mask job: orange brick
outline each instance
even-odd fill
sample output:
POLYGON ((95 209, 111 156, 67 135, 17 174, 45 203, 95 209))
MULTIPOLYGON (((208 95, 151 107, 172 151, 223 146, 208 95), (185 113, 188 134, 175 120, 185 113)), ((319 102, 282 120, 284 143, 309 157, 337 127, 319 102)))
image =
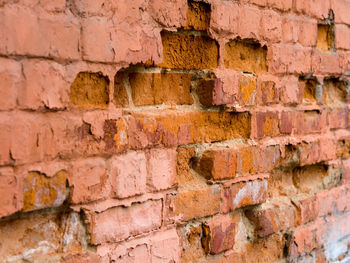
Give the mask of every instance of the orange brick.
POLYGON ((190 1, 188 2, 187 17, 187 22, 185 28, 185 29, 194 30, 206 30, 209 28, 211 13, 211 9, 209 4, 202 2, 198 2, 190 1))
POLYGON ((147 105, 163 104, 174 105, 181 105, 185 104, 188 105, 193 103, 193 99, 190 92, 191 86, 191 80, 192 76, 191 74, 173 73, 131 73, 129 76, 129 80, 131 88, 133 101, 136 106, 147 105))
POLYGON ((266 136, 270 136, 272 137, 277 136, 280 134, 279 125, 279 120, 278 113, 274 112, 257 112, 256 115, 256 135, 254 135, 258 138, 262 138, 266 136))
POLYGON ((170 68, 187 69, 212 69, 218 67, 218 46, 215 40, 205 36, 199 36, 180 34, 163 31, 161 35, 162 36, 163 50, 163 55, 164 59, 162 64, 159 65, 162 67, 170 68))
POLYGON ((228 178, 234 178, 236 175, 236 151, 231 149, 209 149, 203 153, 202 157, 200 160, 200 171, 207 179, 211 179, 218 180, 228 178))
POLYGON ((254 75, 242 74, 240 81, 240 104, 245 106, 254 105, 255 103, 256 96, 257 90, 257 81, 255 76, 254 75))

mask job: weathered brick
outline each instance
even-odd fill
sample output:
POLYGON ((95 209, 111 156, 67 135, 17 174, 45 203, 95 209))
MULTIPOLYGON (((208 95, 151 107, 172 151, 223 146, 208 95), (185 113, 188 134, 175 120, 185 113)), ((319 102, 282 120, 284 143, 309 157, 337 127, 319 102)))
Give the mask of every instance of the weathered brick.
POLYGON ((236 175, 236 151, 232 149, 227 149, 223 148, 223 149, 217 148, 219 149, 210 149, 204 152, 201 158, 199 163, 200 173, 204 175, 208 179, 221 180, 219 179, 234 178, 236 175))
POLYGON ((336 78, 328 78, 323 81, 325 82, 324 83, 322 93, 322 103, 326 104, 327 105, 335 107, 347 104, 348 100, 348 95, 347 86, 346 82, 343 81, 336 78))
POLYGON ((255 231, 258 237, 265 237, 269 235, 277 232, 283 230, 296 226, 299 222, 298 213, 292 204, 288 201, 285 200, 280 202, 273 202, 262 208, 258 208, 246 211, 246 216, 254 223, 255 231))
POLYGON ((151 261, 150 252, 149 254, 149 249, 146 244, 141 244, 134 247, 128 248, 128 250, 122 255, 118 255, 118 257, 114 257, 114 255, 112 255, 111 260, 112 260, 117 263, 130 262, 141 262, 150 263, 151 261))
POLYGON ((177 153, 175 149, 152 149, 147 155, 148 172, 147 179, 147 185, 151 190, 156 191, 170 188, 174 185, 175 181, 176 173, 176 165, 177 153))
POLYGON ((115 76, 114 79, 114 90, 113 95, 114 99, 113 101, 117 108, 118 107, 128 107, 129 105, 129 98, 127 92, 126 87, 124 82, 127 75, 126 73, 122 71, 118 71, 115 76))
POLYGON ((241 78, 240 79, 240 84, 239 101, 241 105, 245 106, 249 106, 254 105, 256 100, 257 86, 257 81, 255 76, 254 75, 242 74, 241 78))
POLYGON ((314 196, 301 200, 300 201, 300 209, 301 219, 301 223, 304 224, 311 221, 315 220, 318 216, 319 212, 319 202, 317 202, 317 200, 316 196, 314 196))
POLYGON ((314 193, 324 188, 324 179, 327 175, 327 167, 323 165, 308 165, 310 166, 298 167, 293 170, 293 182, 295 186, 300 192, 307 193, 314 193))
POLYGON ((280 41, 280 37, 282 34, 282 18, 279 14, 279 13, 273 11, 267 10, 262 13, 261 26, 261 31, 260 36, 261 34, 262 38, 267 40, 267 41, 275 43, 280 41))
POLYGON ((350 17, 349 19, 347 10, 349 10, 350 6, 349 2, 345 0, 330 0, 331 4, 331 7, 334 13, 335 14, 336 14, 334 18, 336 23, 344 23, 350 25, 350 17))
POLYGON ((328 110, 328 122, 330 129, 346 129, 348 126, 348 112, 347 108, 334 108, 328 110))
POLYGON ((350 27, 346 25, 338 24, 336 25, 335 26, 335 30, 334 35, 335 33, 335 48, 338 49, 346 49, 346 50, 350 49, 350 43, 349 45, 350 39, 350 27))
POLYGON ((272 137, 276 136, 280 134, 279 125, 279 120, 278 113, 272 112, 257 112, 255 116, 255 125, 256 129, 254 137, 258 138, 262 138, 266 136, 270 136, 272 137))
MULTIPOLYGON (((259 39, 259 32, 261 21, 260 23, 262 15, 260 10, 258 9, 248 7, 244 5, 241 5, 239 9, 238 24, 238 34, 241 38, 254 39, 259 39)), ((254 52, 254 50, 248 48, 247 52, 246 50, 245 52, 243 48, 243 51, 246 57, 248 52, 248 58, 250 52, 254 52)), ((234 57, 239 54, 240 51, 236 52, 230 57, 234 57)), ((232 45, 230 49, 236 49, 236 45, 232 45)), ((240 49, 239 45, 237 49, 240 49)), ((241 62, 237 62, 238 65, 241 62)), ((267 67, 264 64, 263 67, 267 67)), ((249 72, 251 71, 249 70, 245 70, 249 72)))
POLYGON ((215 40, 205 36, 198 36, 174 33, 163 31, 161 34, 162 38, 163 48, 163 63, 159 64, 162 67, 184 69, 212 69, 218 67, 218 46, 215 40))
POLYGON ((258 78, 257 91, 259 104, 264 105, 266 105, 275 104, 279 102, 279 94, 280 92, 275 82, 275 81, 270 80, 266 80, 258 78))
POLYGON ((252 174, 257 173, 258 169, 259 156, 259 152, 258 147, 254 146, 248 146, 240 148, 237 152, 237 172, 244 175, 245 174, 252 174))
POLYGON ((316 21, 312 20, 301 20, 299 24, 299 31, 298 42, 302 45, 308 47, 313 47, 316 45, 317 39, 317 25, 316 21))
POLYGON ((113 195, 119 198, 124 198, 145 193, 146 192, 147 170, 147 162, 145 153, 132 151, 124 155, 113 157, 110 161, 110 175, 113 195))
POLYGON ((230 187, 226 187, 222 189, 222 198, 223 202, 222 204, 221 211, 225 213, 226 212, 231 211, 244 206, 259 204, 265 202, 267 195, 267 189, 268 185, 266 180, 254 180, 256 181, 251 181, 238 183, 234 184, 230 187))
POLYGON ((318 24, 317 41, 317 43, 316 48, 322 52, 325 52, 330 51, 334 48, 333 29, 333 25, 325 24, 318 24))
POLYGON ((129 80, 131 88, 131 92, 133 101, 136 106, 146 105, 165 104, 176 105, 191 104, 193 103, 193 99, 190 93, 191 85, 192 74, 174 73, 131 73, 129 76, 129 80))
POLYGON ((281 79, 281 102, 286 105, 293 105, 298 104, 302 102, 302 95, 299 84, 298 83, 298 78, 297 78, 293 76, 286 76, 281 79))
POLYGON ((207 30, 209 27, 211 12, 211 8, 209 4, 202 2, 189 1, 188 3, 187 16, 185 29, 194 30, 207 30))
POLYGON ((337 157, 345 158, 349 158, 350 156, 350 140, 347 138, 339 140, 338 139, 337 146, 337 157))
POLYGON ((280 131, 283 134, 291 134, 293 127, 293 112, 283 111, 281 114, 279 123, 280 131))
MULTIPOLYGON (((13 260, 46 262, 50 260, 50 256, 59 254, 63 251, 67 254, 83 250, 84 241, 84 227, 80 221, 78 213, 72 212, 73 213, 50 214, 37 214, 18 219, 0 222, 0 242, 1 246, 0 253, 0 261, 5 262, 13 260)), ((57 257, 53 260, 57 262, 57 257)))
POLYGON ((107 108, 109 101, 109 79, 100 72, 96 73, 84 72, 80 72, 75 79, 70 88, 70 101, 75 105, 80 108, 107 108))
POLYGON ((183 0, 177 1, 175 2, 171 0, 150 0, 150 8, 149 13, 157 22, 166 27, 178 27, 176 28, 183 27, 186 23, 186 11, 188 10, 187 1, 183 0))
POLYGON ((129 207, 121 207, 111 208, 101 213, 94 213, 89 216, 90 227, 89 230, 92 244, 99 244, 107 242, 118 241, 125 239, 129 237, 154 230, 160 227, 161 223, 162 204, 160 200, 148 201, 138 204, 133 204, 129 207), (139 221, 141 214, 142 216, 142 222, 139 221))
POLYGON ((195 261, 200 259, 205 258, 206 253, 205 249, 202 245, 202 241, 205 235, 204 228, 202 224, 197 224, 193 226, 190 225, 183 227, 180 229, 181 237, 181 245, 182 249, 181 258, 181 262, 186 263, 194 262, 195 261))
POLYGON ((227 1, 223 2, 221 3, 223 4, 217 5, 212 5, 212 10, 211 14, 210 25, 211 29, 212 29, 217 32, 231 33, 235 33, 238 31, 239 11, 239 4, 235 2, 227 1))
POLYGON ((186 221, 197 218, 213 215, 219 212, 220 208, 220 187, 216 185, 210 186, 204 185, 199 182, 195 182, 194 185, 187 184, 183 189, 179 188, 176 195, 168 195, 168 199, 167 203, 169 207, 169 210, 167 214, 169 218, 175 217, 177 220, 186 221))
POLYGON ((301 134, 315 133, 319 133, 325 130, 327 122, 327 111, 323 110, 324 111, 317 111, 316 110, 312 111, 298 112, 295 117, 296 118, 296 122, 295 126, 296 130, 296 133, 301 134))
POLYGON ((56 207, 61 206, 66 199, 68 193, 66 184, 67 180, 67 173, 64 171, 59 171, 52 177, 48 177, 44 174, 37 172, 29 172, 27 176, 24 178, 23 201, 23 211, 30 211, 50 207, 56 207))
POLYGON ((246 40, 235 39, 225 44, 224 64, 226 68, 247 72, 259 74, 259 73, 267 71, 267 60, 266 62, 267 48, 264 46, 262 46, 258 43, 251 42, 246 40))
POLYGON ((312 54, 312 70, 313 70, 315 74, 341 74, 342 70, 341 60, 339 54, 335 52, 322 53, 317 51, 312 54))
POLYGON ((104 160, 100 158, 92 158, 84 160, 77 161, 72 163, 72 169, 68 176, 69 184, 72 188, 70 194, 71 201, 74 203, 83 203, 98 200, 104 198, 108 196, 109 192, 107 181, 107 174, 106 165, 104 160))
POLYGON ((217 254, 223 251, 231 249, 235 243, 235 238, 238 228, 238 224, 240 220, 239 214, 232 215, 220 215, 216 216, 205 222, 204 229, 205 236, 203 241, 208 252, 213 254, 217 254))
POLYGON ((310 16, 314 16, 319 19, 327 18, 330 7, 330 1, 328 0, 318 0, 310 2, 310 1, 297 0, 295 4, 295 7, 297 11, 310 16))
POLYGON ((21 76, 21 64, 15 61, 3 58, 1 58, 0 61, 0 91, 2 95, 0 99, 0 110, 6 110, 15 109, 17 102, 17 95, 21 88, 20 84, 21 76))
POLYGON ((93 253, 79 253, 75 254, 72 254, 65 256, 61 259, 60 263, 90 263, 99 262, 100 259, 99 259, 98 255, 97 255, 93 253))
POLYGON ((180 246, 180 239, 175 229, 171 229, 165 231, 159 232, 152 237, 151 243, 152 259, 152 263, 175 262, 180 262, 180 253, 181 255, 180 246))
POLYGON ((69 85, 65 79, 64 72, 64 68, 58 63, 35 60, 31 60, 23 62, 23 72, 24 78, 23 87, 20 91, 18 97, 19 106, 22 108, 34 110, 46 108, 51 109, 63 109, 68 106, 69 98, 69 85))
POLYGON ((217 141, 230 139, 240 137, 248 137, 250 134, 250 115, 246 113, 203 112, 188 112, 184 114, 179 112, 170 112, 160 114, 144 113, 133 113, 133 118, 130 119, 128 127, 128 137, 131 148, 140 148, 152 145, 162 144, 166 146, 173 146, 193 143, 217 141))
POLYGON ((22 202, 23 197, 22 188, 22 180, 19 176, 15 174, 12 168, 0 168, 0 190, 2 194, 3 192, 3 197, 0 202, 0 217, 8 216, 22 209, 22 202))

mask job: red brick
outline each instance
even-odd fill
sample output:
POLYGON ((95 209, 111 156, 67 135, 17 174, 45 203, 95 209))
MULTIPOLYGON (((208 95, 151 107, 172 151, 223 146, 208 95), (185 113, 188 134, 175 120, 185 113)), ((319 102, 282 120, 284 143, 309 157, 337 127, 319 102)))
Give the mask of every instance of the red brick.
POLYGON ((239 9, 239 5, 235 2, 225 2, 227 1, 223 2, 219 5, 212 5, 211 18, 210 22, 210 26, 214 31, 219 32, 237 33, 238 29, 239 9))
POLYGON ((74 203, 83 203, 97 200, 105 198, 109 195, 109 191, 107 181, 107 174, 106 165, 104 160, 100 158, 93 158, 84 160, 77 161, 72 163, 72 170, 69 176, 69 184, 73 187, 70 194, 71 196, 71 201, 74 203))
POLYGON ((305 73, 310 72, 311 68, 311 58, 312 52, 311 48, 304 48, 298 45, 273 44, 269 50, 268 57, 269 71, 276 73, 293 73, 301 74, 305 73))
POLYGON ((112 24, 110 20, 102 17, 93 17, 82 20, 82 34, 81 38, 82 44, 82 55, 85 60, 105 62, 112 62, 114 58, 113 47, 111 44, 111 36, 110 38, 112 24))
POLYGON ((301 45, 308 47, 313 47, 316 45, 317 39, 317 25, 316 21, 312 20, 303 20, 299 22, 299 35, 298 40, 301 45))
POLYGON ((118 241, 125 239, 129 237, 154 230, 160 227, 162 219, 161 212, 162 214, 162 203, 159 199, 155 201, 149 201, 138 204, 133 204, 128 208, 122 207, 111 208, 103 212, 90 214, 89 219, 90 226, 89 230, 92 244, 99 244, 107 242, 118 241), (142 219, 140 222, 140 215, 142 219))
POLYGON ((246 38, 259 39, 259 32, 261 17, 261 12, 259 9, 255 9, 242 5, 240 9, 239 8, 238 27, 238 35, 242 38, 246 38))
POLYGON ((295 116, 296 120, 296 133, 301 134, 315 133, 319 133, 325 130, 327 122, 327 111, 324 110, 320 112, 318 111, 310 111, 300 112, 295 116))
POLYGON ((341 66, 341 62, 339 54, 334 52, 328 53, 321 53, 317 51, 312 54, 312 70, 313 68, 315 74, 341 74, 342 72, 341 66))
POLYGON ((223 202, 222 204, 221 211, 225 213, 229 211, 232 211, 238 208, 246 206, 251 205, 259 204, 265 202, 267 195, 267 187, 268 185, 266 180, 254 180, 256 181, 251 181, 238 183, 234 184, 230 187, 226 187, 222 189, 222 198, 223 202))
POLYGON ((328 17, 328 13, 330 8, 330 0, 321 0, 309 1, 297 0, 295 4, 296 5, 296 9, 297 11, 310 16, 313 16, 319 19, 323 19, 328 17))
POLYGON ((21 77, 21 64, 13 60, 2 58, 0 58, 0 91, 2 95, 0 98, 0 110, 8 110, 16 108, 17 101, 16 103, 18 93, 21 89, 20 83, 21 77))
POLYGON ((124 155, 113 157, 110 161, 110 174, 112 189, 114 196, 120 198, 124 198, 145 193, 146 191, 147 169, 147 162, 146 158, 145 153, 132 151, 124 155))
POLYGON ((262 208, 258 208, 246 211, 246 215, 253 223, 255 227, 255 231, 258 237, 265 237, 269 235, 285 229, 291 228, 298 224, 299 220, 297 211, 292 204, 288 201, 284 201, 280 200, 279 202, 273 202, 269 204, 262 208))
POLYGON ((176 172, 176 165, 177 153, 175 149, 152 149, 147 155, 148 174, 147 177, 147 187, 152 191, 157 191, 167 189, 173 187, 175 182, 176 172))
POLYGON ((344 0, 330 0, 331 4, 331 7, 335 15, 335 19, 334 17, 336 23, 344 23, 350 25, 350 19, 348 15, 348 11, 350 7, 350 3, 348 1, 344 0))
POLYGON ((287 43, 295 43, 298 41, 300 26, 299 28, 300 22, 295 16, 284 16, 282 22, 282 34, 281 38, 282 42, 287 43))
POLYGON ((274 112, 257 112, 255 116, 255 125, 256 129, 254 137, 259 138, 267 137, 268 136, 272 137, 277 136, 280 134, 279 127, 279 120, 278 113, 274 112))
POLYGON ((268 10, 269 11, 266 11, 262 12, 261 25, 261 30, 260 34, 262 38, 273 43, 279 42, 280 41, 280 37, 282 34, 282 17, 276 12, 268 10))
POLYGON ((200 160, 199 164, 200 172, 208 179, 221 180, 219 179, 234 178, 236 175, 236 151, 232 149, 219 148, 217 149, 210 149, 204 152, 200 160))
POLYGON ((8 216, 20 210, 23 205, 22 201, 23 197, 22 191, 23 183, 20 177, 15 174, 12 168, 0 168, 0 190, 2 194, 3 192, 3 197, 0 202, 0 217, 8 216))
POLYGON ((314 220, 318 217, 319 211, 319 203, 315 195, 306 199, 300 200, 300 207, 301 219, 301 223, 304 224, 314 220))
POLYGON ((347 108, 334 108, 328 110, 328 121, 330 129, 346 129, 348 126, 348 112, 347 108))
POLYGON ((281 111, 280 124, 280 130, 282 134, 291 134, 293 127, 293 112, 283 111, 282 113, 281 111))
POLYGON ((127 263, 132 262, 141 262, 150 263, 151 259, 149 250, 150 250, 147 244, 137 244, 139 245, 134 245, 121 252, 117 250, 117 254, 113 251, 111 256, 106 256, 109 258, 102 262, 107 262, 105 261, 110 260, 116 263, 120 263, 127 262, 127 263))
POLYGON ((316 249, 316 241, 314 238, 315 225, 310 225, 306 226, 302 225, 302 226, 297 227, 293 233, 289 248, 289 254, 291 258, 296 257, 305 253, 310 253, 315 247, 316 249))
POLYGON ((180 262, 180 256, 181 252, 180 247, 180 239, 175 229, 165 230, 166 231, 159 232, 152 237, 151 242, 152 259, 152 263, 175 262, 180 262))
POLYGON ((187 1, 183 0, 178 1, 174 2, 170 0, 150 0, 150 8, 149 13, 157 22, 166 27, 175 27, 179 28, 184 26, 186 21, 187 1))
POLYGON ((210 253, 213 254, 217 254, 224 251, 232 248, 235 243, 235 238, 238 228, 238 224, 240 220, 240 216, 237 214, 233 215, 220 215, 216 216, 205 222, 204 231, 207 231, 206 236, 208 244, 206 244, 210 253))
POLYGON ((276 83, 276 80, 273 78, 270 79, 268 76, 267 78, 261 77, 263 78, 258 78, 257 89, 257 99, 258 103, 262 105, 266 105, 275 104, 279 102, 280 91, 279 88, 276 83))
MULTIPOLYGON (((350 49, 350 27, 345 25, 338 24, 336 25, 335 26, 335 48, 338 49, 350 49)), ((349 6, 350 8, 350 5, 349 6)))
POLYGON ((284 11, 288 11, 292 8, 293 2, 292 0, 267 0, 268 6, 274 8, 279 9, 284 11))
POLYGON ((23 72, 24 78, 23 87, 20 91, 18 101, 21 108, 34 110, 47 108, 56 110, 59 109, 65 109, 69 102, 69 87, 64 75, 64 68, 59 64, 52 62, 48 62, 36 60, 28 60, 23 63, 23 72))
POLYGON ((260 158, 258 166, 259 172, 264 173, 269 172, 275 168, 279 166, 281 154, 279 145, 271 145, 264 148, 260 148, 259 150, 260 152, 259 156, 260 158))
POLYGON ((281 96, 281 102, 286 105, 293 105, 301 103, 302 99, 302 95, 298 84, 298 78, 297 78, 293 76, 288 76, 281 79, 281 93, 280 98, 281 96))

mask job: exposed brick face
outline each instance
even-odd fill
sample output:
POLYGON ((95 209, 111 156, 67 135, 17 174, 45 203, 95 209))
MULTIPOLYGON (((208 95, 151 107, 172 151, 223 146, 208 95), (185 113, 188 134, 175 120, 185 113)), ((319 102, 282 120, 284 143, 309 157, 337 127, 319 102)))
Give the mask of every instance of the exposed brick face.
POLYGON ((350 232, 350 112, 350 4, 349 0, 114 0, 45 0, 27 1, 0 0, 0 262, 121 263, 202 263, 349 262, 350 232))

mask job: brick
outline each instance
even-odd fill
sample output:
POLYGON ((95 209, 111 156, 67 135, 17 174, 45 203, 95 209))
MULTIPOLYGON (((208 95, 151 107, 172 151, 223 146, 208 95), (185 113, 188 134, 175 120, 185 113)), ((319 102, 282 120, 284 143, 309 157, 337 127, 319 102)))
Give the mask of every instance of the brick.
POLYGON ((145 193, 146 192, 147 170, 147 162, 146 158, 145 153, 132 151, 124 155, 113 157, 110 161, 110 175, 113 195, 119 198, 124 198, 145 193))
POLYGON ((23 62, 23 73, 24 77, 23 86, 19 93, 18 98, 19 105, 21 108, 34 110, 46 108, 56 110, 61 110, 67 108, 69 101, 69 87, 64 75, 64 68, 58 63, 35 60, 30 60, 23 62))
POLYGON ((98 16, 110 16, 111 14, 112 9, 116 9, 116 5, 112 2, 114 1, 106 0, 78 0, 74 1, 73 6, 75 10, 79 15, 83 17, 98 16), (109 11, 108 13, 108 9, 110 9, 109 11))
POLYGON ((327 18, 330 7, 330 1, 328 0, 325 1, 321 0, 316 0, 311 2, 309 1, 297 0, 295 4, 295 7, 297 11, 310 16, 313 16, 319 19, 327 18))
POLYGON ((204 228, 202 224, 198 224, 194 225, 190 225, 183 227, 180 229, 181 237, 181 245, 182 249, 181 258, 181 262, 186 263, 194 262, 195 261, 200 259, 204 259, 206 254, 205 248, 202 244, 202 241, 205 235, 205 233, 204 228))
POLYGON ((286 105, 293 105, 301 103, 303 94, 301 91, 300 86, 298 83, 298 79, 296 77, 292 76, 288 76, 281 79, 281 102, 286 105))
POLYGON ((108 19, 101 17, 91 17, 93 18, 82 19, 82 32, 81 36, 82 46, 82 55, 83 59, 91 61, 108 62, 112 62, 114 59, 113 47, 110 42, 112 37, 110 37, 112 24, 108 19))
POLYGON ((49 178, 44 174, 37 172, 29 172, 27 176, 24 178, 23 207, 23 211, 30 211, 50 207, 58 207, 62 205, 66 199, 68 192, 66 187, 67 175, 66 171, 58 171, 53 177, 49 178))
POLYGON ((317 42, 316 49, 320 50, 322 52, 326 52, 330 51, 334 48, 333 29, 334 25, 324 24, 318 24, 317 37, 317 42))
POLYGON ((235 39, 225 44, 224 62, 225 68, 241 71, 259 74, 260 73, 267 71, 267 60, 266 62, 267 49, 264 45, 263 47, 258 43, 250 42, 246 40, 235 39))
POLYGON ((291 10, 293 3, 293 1, 291 0, 267 0, 268 6, 274 8, 285 11, 287 11, 291 10))
POLYGON ((23 218, 1 222, 0 227, 0 239, 1 246, 0 261, 5 262, 15 259, 43 262, 50 260, 58 261, 57 254, 66 253, 68 254, 83 250, 82 244, 85 242, 83 226, 80 221, 78 213, 72 212, 73 213, 47 214, 41 214, 31 215, 23 218), (51 256, 56 256, 53 260, 51 256), (65 242, 61 241, 65 238, 65 242))
POLYGON ((188 221, 195 218, 199 218, 215 214, 219 212, 220 208, 220 188, 216 185, 209 186, 205 185, 195 185, 186 185, 184 189, 180 188, 178 189, 178 193, 175 195, 168 195, 168 199, 167 202, 169 209, 167 214, 169 218, 175 218, 182 221, 188 221))
POLYGON ((299 31, 298 42, 302 45, 308 47, 313 47, 316 45, 317 39, 317 25, 316 21, 310 20, 303 20, 299 22, 299 31))
POLYGON ((238 183, 234 184, 230 187, 222 188, 222 199, 223 201, 221 209, 222 212, 225 213, 229 211, 232 211, 238 208, 262 203, 266 201, 267 195, 267 189, 268 185, 266 180, 254 180, 256 181, 251 181, 238 183))
POLYGON ((295 117, 296 119, 296 124, 295 129, 297 134, 319 133, 325 130, 327 122, 327 111, 323 110, 324 111, 314 111, 316 110, 312 111, 298 112, 295 117))
POLYGON ((179 185, 184 185, 188 182, 195 180, 195 176, 193 175, 192 170, 191 162, 195 156, 195 151, 194 147, 189 147, 187 148, 178 148, 177 151, 177 156, 176 177, 176 183, 179 185))
POLYGON ((217 32, 232 33, 237 33, 238 29, 239 13, 239 7, 238 3, 232 2, 225 2, 227 1, 223 2, 219 5, 212 5, 211 7, 212 9, 210 23, 210 28, 217 32))
POLYGON ((285 230, 293 227, 297 225, 299 220, 297 212, 293 205, 287 201, 280 202, 273 202, 269 204, 263 208, 258 208, 246 211, 246 215, 253 224, 255 228, 256 235, 259 237, 265 237, 269 235, 277 232, 281 230, 285 230))
POLYGON ((323 81, 325 82, 324 83, 322 93, 322 103, 326 104, 327 105, 335 107, 339 107, 339 105, 346 105, 348 100, 348 95, 347 86, 346 82, 340 80, 335 78, 328 78, 323 81))
POLYGON ((163 104, 172 105, 184 105, 193 104, 193 99, 190 92, 191 86, 191 80, 192 76, 191 74, 175 73, 131 73, 129 76, 129 80, 130 84, 132 97, 133 101, 136 106, 149 105, 163 104))
POLYGON ((60 0, 52 2, 53 1, 47 0, 43 0, 39 2, 41 3, 40 4, 46 11, 53 12, 63 12, 65 10, 66 6, 66 1, 64 0, 60 0))
POLYGON ((261 35, 263 39, 267 40, 267 41, 275 43, 280 41, 280 37, 282 34, 282 19, 280 15, 276 12, 268 10, 269 11, 265 11, 262 13, 261 24, 261 31, 260 35, 261 35))
POLYGON ((315 52, 312 55, 312 69, 314 72, 314 74, 341 74, 342 71, 341 66, 341 62, 339 54, 334 52, 329 53, 325 53, 315 52))
POLYGON ((282 34, 281 38, 282 42, 287 43, 295 43, 298 41, 300 28, 300 21, 293 16, 284 16, 282 19, 282 34))
POLYGON ((175 262, 180 262, 180 253, 181 255, 180 246, 180 239, 175 229, 172 229, 164 231, 158 233, 152 238, 151 243, 152 259, 152 263, 175 262))
POLYGON ((119 255, 117 258, 113 259, 114 262, 119 263, 128 262, 126 263, 133 262, 143 262, 150 263, 151 261, 150 255, 149 254, 149 250, 147 246, 147 244, 141 244, 129 249, 124 255, 119 255))
POLYGON ((185 35, 179 34, 163 31, 161 34, 162 38, 163 48, 163 63, 160 64, 161 67, 173 68, 182 69, 212 69, 218 67, 218 46, 215 40, 208 37, 203 36, 185 35))
POLYGON ((250 133, 250 116, 246 113, 241 113, 235 114, 219 112, 188 112, 185 114, 178 112, 168 112, 166 111, 161 114, 141 113, 133 113, 133 117, 130 121, 128 127, 128 137, 131 148, 142 148, 151 145, 157 145, 161 144, 168 147, 193 143, 217 141, 240 137, 248 137, 250 133))
POLYGON ((335 15, 335 17, 334 18, 336 23, 344 23, 350 25, 350 17, 349 19, 347 10, 349 10, 350 6, 349 2, 345 0, 330 0, 331 4, 331 7, 335 15))
POLYGON ((317 80, 315 79, 307 79, 299 78, 299 84, 300 96, 301 94, 303 100, 301 101, 305 104, 314 104, 319 102, 320 98, 319 93, 320 93, 317 80))
POLYGON ((22 192, 22 180, 19 176, 15 174, 12 168, 8 168, 4 167, 5 168, 0 168, 0 190, 4 195, 0 202, 0 217, 8 216, 22 209, 22 204, 21 200, 23 199, 22 192))
POLYGON ((152 149, 147 155, 148 169, 147 182, 147 186, 153 191, 164 190, 173 187, 175 182, 176 172, 176 165, 177 153, 175 149, 152 149))
POLYGON ((304 224, 314 220, 318 217, 319 211, 319 203, 317 200, 316 196, 315 196, 300 200, 300 205, 301 223, 304 224))
POLYGON ((259 172, 266 173, 264 172, 269 172, 275 168, 279 166, 281 155, 280 149, 279 145, 271 145, 264 148, 260 148, 259 150, 260 152, 259 156, 260 160, 258 159, 259 162, 258 165, 259 172))
MULTIPOLYGON (((250 8, 243 5, 242 5, 239 10, 238 25, 238 35, 243 39, 247 38, 248 39, 259 39, 259 30, 261 22, 260 23, 262 16, 261 11, 258 9, 250 8)), ((236 47, 232 47, 233 50, 236 47)))
POLYGON ((264 105, 266 105, 275 104, 279 102, 279 90, 275 82, 275 81, 270 80, 266 80, 260 79, 258 77, 258 87, 257 91, 259 104, 264 105))
POLYGON ((210 149, 205 151, 202 156, 199 163, 200 173, 204 175, 208 179, 220 180, 221 179, 234 178, 236 175, 236 151, 232 149, 223 149, 217 148, 219 149, 210 149))
POLYGON ((249 106, 254 105, 256 100, 257 86, 257 81, 256 76, 252 75, 244 74, 243 73, 240 79, 240 83, 239 100, 241 105, 245 106, 249 106))
POLYGON ((235 237, 238 230, 238 224, 240 220, 240 216, 237 214, 233 215, 219 215, 212 218, 206 221, 204 227, 205 237, 204 242, 206 242, 205 246, 211 254, 217 254, 227 250, 231 249, 235 243, 235 237))
POLYGON ((295 186, 298 190, 299 191, 303 193, 314 193, 318 191, 323 189, 324 185, 324 179, 327 175, 327 169, 328 168, 323 165, 308 165, 310 166, 298 167, 293 170, 293 181, 295 186))
POLYGON ((311 48, 301 47, 300 45, 280 44, 273 44, 269 50, 268 57, 269 71, 275 73, 290 73, 295 74, 293 73, 301 74, 310 72, 311 68, 311 55, 313 54, 311 48))
POLYGON ((11 6, 1 13, 0 16, 3 21, 3 25, 1 35, 7 37, 1 40, 0 53, 7 54, 28 55, 37 56, 52 57, 62 59, 74 60, 79 58, 79 27, 77 23, 63 16, 55 17, 57 16, 38 17, 27 9, 21 8, 17 6, 11 6), (56 34, 52 34, 52 32, 56 32, 56 34))
POLYGON ((337 146, 337 157, 345 158, 349 158, 350 156, 350 140, 347 138, 339 140, 338 139, 337 146))
POLYGON ((1 58, 0 61, 0 91, 2 95, 0 99, 0 110, 10 110, 15 108, 17 103, 17 95, 20 90, 21 68, 21 64, 15 61, 9 59, 1 58))
POLYGON ((99 262, 99 256, 93 253, 79 253, 77 254, 72 254, 65 256, 61 259, 60 263, 90 263, 99 262))
POLYGON ((199 2, 189 1, 188 3, 187 16, 185 29, 192 30, 197 30, 201 31, 206 30, 209 28, 211 12, 211 8, 209 4, 203 2, 199 2))
POLYGON ((77 161, 72 163, 72 169, 69 175, 69 184, 73 187, 70 194, 71 202, 76 203, 82 203, 89 202, 97 200, 102 199, 108 196, 109 192, 107 181, 107 174, 106 165, 104 160, 100 158, 93 158, 84 160, 77 161))
POLYGON ((96 73, 84 72, 80 72, 76 77, 70 88, 70 101, 79 108, 107 108, 109 101, 109 79, 100 72, 96 73))
POLYGON ((281 115, 279 123, 280 130, 281 134, 290 134, 292 133, 293 125, 293 112, 292 112, 285 111, 281 112, 281 115))
POLYGON ((328 121, 330 129, 346 129, 348 126, 348 110, 345 108, 334 108, 328 110, 328 121))
POLYGON ((350 43, 349 45, 350 39, 350 27, 345 25, 340 24, 336 24, 338 25, 335 25, 335 48, 338 49, 346 49, 346 50, 350 49, 350 43))
POLYGON ((278 113, 274 112, 257 112, 255 116, 256 125, 255 123, 256 131, 254 137, 258 138, 262 138, 266 136, 268 136, 272 137, 277 136, 280 134, 279 125, 279 120, 278 113))
POLYGON ((118 71, 115 76, 114 79, 114 84, 113 101, 116 107, 121 108, 130 106, 129 105, 129 98, 127 92, 126 87, 124 83, 125 79, 127 75, 126 73, 122 71, 118 71))
POLYGON ((175 28, 183 27, 186 23, 187 1, 183 0, 174 2, 170 0, 150 0, 150 14, 157 22, 166 27, 177 27, 175 28))
POLYGON ((257 173, 258 169, 259 156, 259 152, 258 147, 254 146, 247 146, 240 148, 237 152, 237 172, 240 174, 252 174, 257 173))
POLYGON ((107 242, 118 241, 125 239, 129 237, 154 230, 161 226, 161 222, 162 204, 160 200, 153 201, 148 201, 138 204, 133 204, 129 207, 119 207, 111 208, 101 213, 89 215, 90 225, 89 231, 92 244, 99 244, 107 242), (142 214, 142 219, 140 222, 140 217, 142 214))

